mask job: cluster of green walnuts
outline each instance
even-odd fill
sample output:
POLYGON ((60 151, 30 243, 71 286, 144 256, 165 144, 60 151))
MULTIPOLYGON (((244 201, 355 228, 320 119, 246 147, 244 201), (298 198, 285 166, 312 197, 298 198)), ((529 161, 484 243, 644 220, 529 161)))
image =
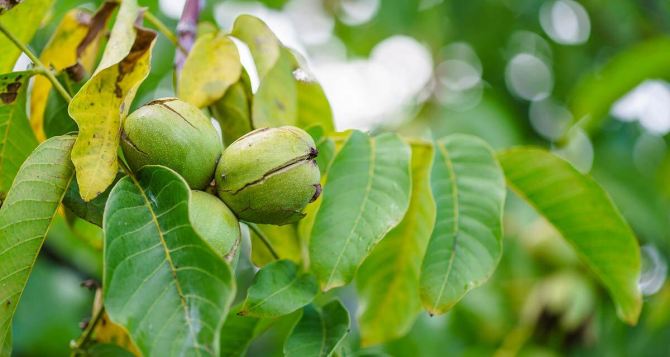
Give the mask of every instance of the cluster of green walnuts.
POLYGON ((254 223, 282 225, 296 222, 304 216, 303 209, 321 194, 320 172, 315 160, 317 152, 314 142, 310 135, 301 129, 289 126, 257 129, 239 138, 223 150, 222 141, 210 119, 196 107, 176 98, 165 98, 152 101, 137 109, 126 118, 123 126, 121 145, 124 156, 131 170, 135 171, 147 165, 160 165, 170 168, 182 176, 193 191, 189 209, 194 230, 215 247, 222 236, 240 237, 238 219, 254 223))

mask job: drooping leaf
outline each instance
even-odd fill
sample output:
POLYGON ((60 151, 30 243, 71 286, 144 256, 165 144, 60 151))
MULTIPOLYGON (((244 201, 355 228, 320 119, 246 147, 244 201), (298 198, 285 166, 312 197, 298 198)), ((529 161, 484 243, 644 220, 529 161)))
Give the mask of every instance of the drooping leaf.
POLYGON ((638 319, 642 303, 638 282, 641 267, 639 246, 634 235, 607 193, 591 178, 578 172, 570 163, 544 150, 532 148, 514 148, 499 153, 498 158, 504 169, 508 184, 513 191, 530 204, 554 226, 563 237, 575 250, 585 263, 605 285, 616 304, 619 317, 627 323, 634 324, 638 319))
POLYGON ((505 185, 504 176, 492 150, 482 139, 468 135, 454 134, 436 142, 435 157, 431 174, 431 186, 437 209, 436 223, 431 235, 422 264, 420 276, 420 295, 423 306, 432 314, 442 314, 451 309, 468 291, 481 285, 492 275, 500 259, 502 251, 502 215, 505 198, 505 185))
POLYGON ((318 309, 312 305, 305 306, 302 316, 292 331, 285 343, 284 348, 284 356, 291 357, 311 356, 326 357, 331 356, 339 345, 349 333, 349 326, 350 322, 349 313, 339 300, 335 300, 318 309))
POLYGON ((261 81, 252 103, 252 121, 255 128, 270 127, 276 127, 286 125, 296 125, 298 111, 297 102, 297 88, 295 79, 293 73, 295 63, 291 53, 283 47, 275 64, 261 81))
POLYGON ((31 130, 26 113, 26 95, 28 84, 28 79, 35 73, 28 71, 0 74, 0 201, 4 199, 21 165, 31 152, 37 146, 37 142, 31 130))
MULTIPOLYGON (((42 21, 49 12, 54 1, 52 0, 24 0, 24 1, 5 12, 0 17, 0 24, 22 43, 26 44, 30 42, 36 32, 40 27, 42 21)), ((0 56, 0 73, 6 73, 12 71, 17 60, 21 54, 21 50, 14 45, 4 34, 0 33, 0 49, 2 49, 2 56, 0 56)))
MULTIPOLYGON (((80 9, 74 9, 67 12, 57 27, 40 55, 40 59, 42 63, 58 72, 76 64, 78 59, 77 48, 88 32, 88 27, 91 15, 80 9)), ((48 98, 52 87, 51 83, 45 76, 38 76, 34 80, 30 103, 31 113, 30 123, 39 141, 46 140, 44 129, 44 116, 48 98)), ((90 46, 84 56, 85 67, 89 70, 93 65, 97 51, 97 46, 90 46)))
POLYGON ((256 65, 259 79, 263 79, 268 73, 274 67, 280 56, 281 48, 281 44, 274 34, 262 20, 250 15, 239 15, 235 21, 231 34, 242 41, 247 44, 256 65))
POLYGON ((224 320, 235 293, 235 286, 231 271, 225 261, 204 242, 193 229, 189 221, 188 206, 191 192, 185 181, 172 170, 159 166, 146 166, 136 173, 136 177, 125 177, 116 184, 110 194, 104 216, 105 248, 104 252, 105 270, 103 282, 105 307, 112 321, 125 327, 142 353, 149 356, 164 356, 179 351, 186 355, 217 355, 218 349, 217 340, 224 320))
POLYGON ((210 106, 211 113, 218 122, 221 128, 223 142, 224 146, 228 146, 237 139, 247 133, 253 130, 251 115, 251 106, 253 95, 251 89, 250 82, 247 73, 243 70, 239 80, 228 88, 224 96, 210 106))
POLYGON ((90 201, 108 188, 114 180, 118 169, 117 154, 119 145, 121 121, 127 114, 138 87, 149 73, 151 52, 156 36, 154 32, 142 29, 134 25, 139 13, 139 7, 135 0, 122 2, 106 48, 96 72, 74 97, 69 106, 69 114, 79 125, 79 134, 72 153, 72 157, 82 197, 85 201, 90 201))
POLYGON ((73 175, 73 167, 69 157, 74 140, 70 135, 49 139, 36 148, 24 163, 18 173, 5 201, 0 209, 0 346, 5 346, 11 329, 11 321, 24 289, 53 217, 56 213, 58 206, 73 175))
POLYGON ((216 32, 199 36, 189 53, 184 63, 178 82, 178 96, 183 100, 200 108, 208 106, 223 97, 229 87, 239 80, 242 67, 236 45, 231 39, 222 32, 216 32))
POLYGON ((670 68, 667 64, 670 60, 670 37, 658 37, 635 45, 614 56, 602 69, 582 79, 572 91, 570 106, 575 119, 579 121, 579 125, 588 132, 592 132, 598 129, 605 120, 613 103, 647 78, 661 78, 670 79, 670 68))
MULTIPOLYGON (((297 263, 301 262, 301 248, 300 243, 295 226, 291 225, 278 226, 274 225, 255 225, 270 243, 275 251, 281 259, 287 259, 297 263)), ((262 267, 276 260, 261 239, 255 232, 251 231, 251 241, 252 247, 251 258, 254 265, 262 267)))
POLYGON ((421 302, 418 294, 421 263, 435 222, 436 209, 430 186, 430 178, 433 156, 433 148, 430 143, 421 142, 412 144, 412 188, 409 208, 403 219, 380 243, 362 265, 356 277, 356 283, 362 311, 358 313, 361 333, 361 343, 363 347, 385 342, 405 335, 411 328, 417 315, 421 310, 421 302))
POLYGON ((373 138, 354 130, 331 164, 321 203, 314 219, 309 246, 311 270, 317 275, 323 291, 344 285, 352 280, 359 266, 378 242, 385 236, 387 232, 399 223, 406 211, 409 203, 410 187, 410 147, 394 134, 383 134, 373 138))
POLYGON ((316 295, 319 289, 316 279, 312 274, 300 271, 300 267, 291 260, 278 260, 265 266, 257 273, 249 289, 248 294, 240 314, 257 317, 276 317, 288 314, 310 303, 316 295))

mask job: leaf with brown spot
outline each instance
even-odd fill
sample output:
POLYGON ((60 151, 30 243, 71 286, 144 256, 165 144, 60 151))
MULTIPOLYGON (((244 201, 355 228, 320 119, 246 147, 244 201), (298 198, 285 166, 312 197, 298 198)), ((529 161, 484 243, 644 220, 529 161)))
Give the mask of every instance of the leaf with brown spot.
POLYGON ((21 165, 38 144, 31 130, 26 113, 26 91, 28 84, 28 80, 35 72, 25 71, 0 75, 0 200, 4 199, 21 165))
POLYGON ((139 86, 149 73, 151 52, 157 34, 133 25, 141 11, 135 0, 122 3, 101 61, 93 76, 74 97, 68 108, 70 116, 76 121, 79 127, 79 135, 72 151, 72 160, 75 166, 82 199, 89 201, 105 190, 113 182, 118 170, 117 152, 119 146, 121 122, 127 114, 139 86))
MULTIPOLYGON (((40 60, 48 67, 60 71, 77 64, 80 57, 77 53, 77 48, 86 36, 91 18, 90 14, 80 9, 73 9, 66 13, 40 55, 40 60)), ((39 141, 46 140, 44 129, 44 114, 52 84, 45 76, 35 77, 30 103, 31 113, 30 123, 39 141)), ((97 42, 92 46, 87 46, 81 57, 82 68, 87 71, 91 70, 93 66, 98 47, 97 42)))

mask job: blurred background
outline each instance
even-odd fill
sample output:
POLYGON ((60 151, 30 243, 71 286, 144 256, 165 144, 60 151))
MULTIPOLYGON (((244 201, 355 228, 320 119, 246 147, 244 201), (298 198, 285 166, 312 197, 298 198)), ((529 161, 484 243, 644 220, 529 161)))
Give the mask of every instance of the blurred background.
MULTIPOLYGON (((373 131, 394 130, 408 136, 435 138, 459 131, 483 137, 496 149, 525 144, 543 146, 571 161, 580 171, 590 173, 609 192, 637 234, 642 247, 643 271, 640 283, 645 302, 639 325, 630 328, 618 320, 609 297, 556 232, 527 206, 510 193, 505 218, 504 252, 502 262, 490 282, 472 292, 452 311, 441 317, 420 316, 409 335, 387 344, 359 350, 355 323, 345 351, 347 355, 439 356, 452 355, 545 355, 670 356, 670 284, 667 280, 667 263, 670 256, 670 165, 667 134, 670 130, 670 11, 668 0, 291 0, 235 1, 207 1, 201 19, 229 30, 238 14, 247 13, 263 18, 284 44, 301 52, 330 99, 338 131, 353 128, 373 131)), ((68 342, 80 334, 79 323, 90 315, 93 293, 79 286, 83 279, 100 277, 101 231, 84 221, 60 219, 54 223, 14 321, 15 353, 19 356, 69 356, 68 342)), ((161 35, 153 54, 152 71, 135 100, 135 107, 154 98, 174 95, 172 71, 173 46, 161 35)), ((95 10, 100 1, 58 0, 47 24, 32 41, 31 47, 39 52, 66 11, 76 6, 95 10)), ((251 345, 249 356, 280 355, 283 336, 289 327, 278 324, 251 345)), ((174 29, 184 0, 138 1, 174 29)), ((354 288, 339 292, 354 316, 357 310, 354 288)), ((242 280, 251 278, 254 269, 243 259, 239 273, 242 280)), ((251 85, 258 86, 255 71, 250 65, 251 85)), ((252 63, 248 52, 241 51, 244 64, 252 63)), ((29 62, 22 57, 15 68, 24 68, 29 62)))

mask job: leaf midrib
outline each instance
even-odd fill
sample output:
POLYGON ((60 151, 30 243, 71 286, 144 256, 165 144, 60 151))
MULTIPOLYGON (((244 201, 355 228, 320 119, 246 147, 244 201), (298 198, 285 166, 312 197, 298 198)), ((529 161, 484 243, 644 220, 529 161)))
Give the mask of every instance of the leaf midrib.
POLYGON ((354 222, 345 242, 337 258, 335 263, 331 269, 331 272, 325 286, 329 287, 346 249, 350 243, 352 236, 358 225, 369 200, 369 195, 371 191, 374 178, 374 172, 376 164, 376 141, 373 139, 369 140, 370 146, 370 166, 368 172, 368 181, 363 199, 363 203, 354 222))
MULTIPOLYGON (((128 175, 140 192, 146 206, 150 213, 152 220, 156 226, 160 241, 165 253, 168 264, 175 282, 175 286, 177 290, 181 304, 184 310, 184 316, 189 326, 189 331, 194 343, 197 344, 197 339, 192 321, 188 312, 188 308, 180 282, 177 276, 177 271, 172 260, 169 249, 163 235, 162 228, 159 223, 149 199, 139 182, 134 175, 128 175)), ((199 349, 195 349, 199 357, 201 355, 199 349)))
POLYGON ((454 228, 452 233, 454 236, 454 240, 452 244, 452 251, 450 256, 447 270, 439 291, 434 301, 433 307, 433 311, 437 311, 438 309, 439 302, 442 298, 448 282, 455 258, 457 245, 459 236, 460 225, 459 202, 459 191, 458 191, 456 174, 453 165, 452 161, 444 143, 436 145, 443 155, 445 164, 447 168, 452 185, 453 209, 454 228))

